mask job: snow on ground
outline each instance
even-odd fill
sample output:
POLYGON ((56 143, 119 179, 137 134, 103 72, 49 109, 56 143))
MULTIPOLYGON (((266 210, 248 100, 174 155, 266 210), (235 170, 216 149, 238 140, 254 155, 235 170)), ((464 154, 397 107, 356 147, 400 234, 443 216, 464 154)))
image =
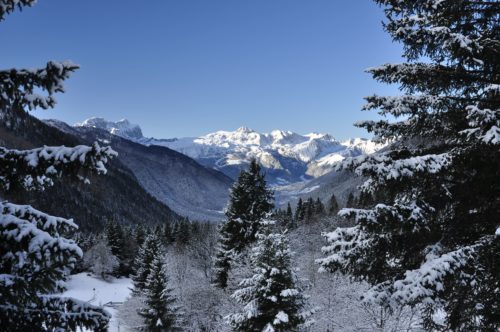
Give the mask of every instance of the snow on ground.
MULTIPOLYGON (((108 281, 105 281, 92 276, 87 273, 80 273, 71 276, 67 283, 67 291, 63 292, 63 296, 71 297, 88 302, 95 305, 104 305, 109 302, 124 302, 130 294, 130 289, 132 285, 131 279, 127 278, 113 278, 108 281)), ((127 329, 116 320, 117 309, 105 306, 105 308, 112 316, 108 332, 123 332, 127 329)))

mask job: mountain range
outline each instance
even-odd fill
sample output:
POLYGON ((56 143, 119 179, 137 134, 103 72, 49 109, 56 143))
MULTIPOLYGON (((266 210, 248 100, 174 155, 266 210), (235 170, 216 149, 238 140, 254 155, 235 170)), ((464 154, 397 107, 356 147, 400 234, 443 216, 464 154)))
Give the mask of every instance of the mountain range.
POLYGON ((75 128, 97 128, 126 139, 147 146, 163 146, 181 153, 192 158, 201 164, 222 172, 234 180, 241 170, 246 168, 250 160, 254 158, 260 163, 266 173, 266 180, 273 186, 285 186, 319 177, 332 171, 334 165, 345 158, 376 152, 385 146, 363 138, 356 138, 340 142, 328 134, 313 133, 302 135, 290 131, 274 130, 269 133, 261 133, 246 127, 241 127, 234 131, 218 131, 197 137, 161 139, 144 137, 141 128, 125 119, 116 122, 108 121, 102 118, 91 118, 75 125, 75 128))
MULTIPOLYGON (((47 195, 30 194, 29 202, 41 209, 75 217, 84 229, 99 227, 107 220, 114 219, 127 223, 145 222, 154 224, 177 219, 179 215, 199 220, 223 220, 230 189, 240 170, 246 168, 251 158, 256 158, 265 170, 267 179, 275 192, 277 207, 310 196, 326 200, 334 192, 342 202, 349 192, 353 191, 358 183, 350 174, 331 171, 334 164, 346 157, 376 152, 381 146, 365 139, 356 139, 340 142, 326 134, 312 134, 302 135, 288 131, 275 130, 270 133, 260 133, 245 127, 232 131, 219 131, 199 137, 160 139, 144 137, 141 128, 125 120, 114 122, 95 117, 73 126, 57 120, 41 121, 26 114, 21 123, 5 122, 0 128, 0 138, 5 146, 16 148, 27 148, 45 144, 64 145, 90 144, 95 141, 108 145, 118 152, 118 157, 110 163, 108 175, 96 178, 89 186, 69 182, 49 189, 55 199, 46 200, 47 195)), ((17 198, 4 194, 5 198, 16 202, 17 198)))

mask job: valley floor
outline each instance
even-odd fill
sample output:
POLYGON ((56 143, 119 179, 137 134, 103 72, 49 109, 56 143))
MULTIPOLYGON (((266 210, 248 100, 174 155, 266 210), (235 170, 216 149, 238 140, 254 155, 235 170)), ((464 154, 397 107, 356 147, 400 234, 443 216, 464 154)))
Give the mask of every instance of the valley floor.
POLYGON ((110 302, 114 302, 123 303, 130 294, 130 289, 132 286, 131 279, 127 278, 111 278, 108 282, 97 278, 87 273, 80 273, 71 276, 70 280, 67 283, 67 291, 63 292, 63 296, 71 297, 97 305, 103 305, 108 312, 112 315, 108 332, 123 332, 128 330, 116 319, 117 309, 110 306, 110 302))

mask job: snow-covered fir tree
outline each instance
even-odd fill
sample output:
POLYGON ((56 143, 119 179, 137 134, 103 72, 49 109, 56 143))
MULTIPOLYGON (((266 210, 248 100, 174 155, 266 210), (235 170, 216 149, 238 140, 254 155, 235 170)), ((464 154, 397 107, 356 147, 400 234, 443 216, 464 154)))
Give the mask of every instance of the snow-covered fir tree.
POLYGON ((231 262, 233 257, 241 252, 250 243, 255 240, 255 236, 258 230, 260 220, 273 210, 273 193, 267 187, 264 174, 261 171, 261 167, 254 158, 250 164, 249 169, 241 172, 231 191, 229 205, 226 212, 227 220, 221 227, 220 234, 219 246, 214 265, 215 267, 215 284, 222 288, 227 287, 228 275, 231 268, 231 262))
POLYGON ((297 280, 292 265, 291 258, 292 254, 285 233, 272 233, 269 228, 273 221, 263 221, 265 229, 257 235, 258 239, 256 246, 252 248, 251 261, 254 272, 252 276, 239 282, 240 288, 231 296, 244 306, 242 312, 233 314, 225 317, 233 330, 238 331, 295 331, 300 325, 309 324, 308 318, 312 312, 305 311, 305 300, 301 290, 297 284, 297 280))
MULTIPOLYGON (((100 307, 90 305, 85 302, 56 295, 63 289, 63 282, 82 254, 81 250, 74 241, 67 238, 68 234, 75 231, 78 227, 72 220, 51 216, 26 205, 16 205, 5 201, 0 204, 0 327, 6 331, 35 331, 76 330, 77 326, 99 331, 106 330, 110 315, 100 307)), ((54 180, 64 174, 73 175, 88 182, 84 172, 106 173, 105 162, 116 154, 108 147, 101 147, 96 143, 92 146, 63 147, 65 146, 35 148, 30 150, 17 150, 0 147, 0 192, 43 189, 53 184, 54 180)), ((45 67, 38 69, 14 69, 0 70, 0 118, 7 124, 13 126, 27 116, 24 112, 40 107, 47 110, 55 105, 54 93, 64 92, 63 82, 78 66, 70 62, 61 63, 50 61, 45 67)), ((6 15, 17 9, 35 4, 33 0, 16 1, 12 0, 1 0, 0 5, 0 21, 4 20, 6 15)))
POLYGON ((344 209, 339 214, 354 216, 357 223, 352 227, 338 229, 326 235, 330 244, 323 249, 328 256, 320 261, 322 269, 345 272, 374 285, 363 300, 392 308, 419 304, 423 309, 424 324, 427 329, 462 331, 492 331, 500 329, 500 229, 500 152, 500 1, 421 0, 422 1, 376 0, 384 8, 387 19, 384 27, 394 40, 403 43, 406 63, 382 65, 368 70, 378 82, 399 84, 405 94, 400 96, 368 96, 365 110, 378 109, 380 114, 397 120, 366 121, 358 124, 375 134, 379 140, 397 140, 389 152, 349 160, 342 165, 369 179, 362 187, 363 191, 387 198, 365 209, 344 209), (433 318, 436 313, 445 318, 438 324, 433 318))
POLYGON ((176 243, 180 245, 185 245, 189 242, 191 235, 191 222, 186 218, 182 218, 177 224, 176 232, 174 236, 175 238, 176 243))
POLYGON ((109 220, 105 226, 105 233, 108 245, 113 255, 115 255, 119 260, 123 259, 123 253, 125 244, 123 230, 120 224, 114 220, 109 220))
MULTIPOLYGON (((133 237, 137 245, 137 246, 141 247, 146 237, 146 232, 142 224, 139 224, 135 226, 133 237)), ((165 227, 167 225, 166 223, 165 227)))
POLYGON ((339 210, 339 205, 336 197, 335 194, 332 194, 329 200, 328 205, 328 214, 331 216, 337 214, 339 210))
POLYGON ((164 259, 164 254, 161 252, 157 252, 150 266, 150 271, 145 283, 144 291, 145 303, 145 307, 140 309, 138 313, 144 318, 145 327, 143 330, 151 332, 160 332, 181 331, 180 323, 181 319, 180 307, 176 304, 177 300, 172 293, 173 291, 169 286, 169 279, 167 275, 166 266, 164 259))
POLYGON ((356 199, 353 193, 351 191, 348 196, 347 198, 346 205, 347 208, 351 208, 355 207, 356 203, 356 199))
POLYGON ((119 267, 116 271, 117 276, 128 276, 132 271, 132 267, 136 252, 137 252, 137 247, 129 228, 123 226, 115 220, 111 220, 106 223, 105 230, 106 239, 113 255, 118 259, 119 267))
POLYGON ((298 223, 305 220, 306 216, 306 209, 304 204, 302 198, 299 198, 298 202, 297 202, 295 214, 295 219, 296 223, 298 223))
POLYGON ((314 203, 314 214, 317 216, 323 216, 325 213, 325 209, 324 205, 320 199, 318 197, 314 203))
POLYGON ((135 260, 134 265, 135 272, 132 276, 133 286, 133 293, 137 295, 145 291, 145 286, 147 282, 148 277, 151 271, 152 263, 155 257, 160 254, 164 254, 164 248, 160 238, 156 233, 152 233, 146 237, 141 247, 140 247, 135 260))

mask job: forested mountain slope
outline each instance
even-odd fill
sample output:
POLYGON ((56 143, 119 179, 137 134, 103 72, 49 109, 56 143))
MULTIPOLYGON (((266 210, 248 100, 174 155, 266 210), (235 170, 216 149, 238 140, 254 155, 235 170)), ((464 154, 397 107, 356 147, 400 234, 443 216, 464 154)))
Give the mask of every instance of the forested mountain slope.
POLYGON ((131 170, 140 183, 149 193, 181 215, 200 220, 212 220, 217 221, 223 219, 223 210, 227 202, 229 190, 233 181, 221 172, 201 165, 189 157, 163 146, 146 146, 110 133, 100 128, 88 127, 71 127, 64 123, 50 120, 48 123, 62 130, 73 134, 88 142, 99 141, 111 145, 113 149, 119 153, 118 158, 127 168, 131 170))
MULTIPOLYGON (((90 177, 90 185, 70 178, 63 181, 58 181, 57 185, 48 188, 40 192, 0 193, 1 197, 15 203, 29 204, 36 208, 58 216, 73 218, 82 230, 94 230, 102 228, 106 220, 113 219, 125 224, 137 224, 141 223, 150 224, 162 223, 177 219, 178 215, 167 206, 159 201, 149 194, 141 187, 133 173, 121 162, 120 158, 116 158, 107 164, 108 172, 106 176, 90 177)), ((18 114, 15 120, 7 114, 2 113, 2 120, 0 124, 0 144, 9 148, 27 149, 45 145, 59 145, 72 146, 90 143, 79 138, 54 128, 27 114, 18 114)))

